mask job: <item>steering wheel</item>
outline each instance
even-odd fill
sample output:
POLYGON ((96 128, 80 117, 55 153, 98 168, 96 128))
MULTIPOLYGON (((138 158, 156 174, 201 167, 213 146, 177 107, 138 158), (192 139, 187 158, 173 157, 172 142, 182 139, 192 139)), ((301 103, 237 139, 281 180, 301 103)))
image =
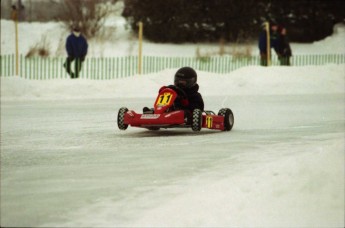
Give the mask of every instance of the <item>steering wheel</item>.
POLYGON ((177 91, 178 96, 179 96, 184 99, 188 98, 187 97, 187 95, 185 91, 179 87, 174 85, 168 85, 170 86, 166 86, 171 89, 173 89, 176 93, 177 91))

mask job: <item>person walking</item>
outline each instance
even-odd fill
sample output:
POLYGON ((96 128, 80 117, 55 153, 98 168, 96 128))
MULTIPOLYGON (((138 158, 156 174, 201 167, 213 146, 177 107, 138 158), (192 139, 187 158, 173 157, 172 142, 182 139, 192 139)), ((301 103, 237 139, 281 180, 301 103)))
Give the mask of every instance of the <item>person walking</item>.
POLYGON ((79 28, 78 27, 74 27, 72 33, 67 37, 66 42, 66 49, 68 57, 67 58, 65 63, 64 64, 66 71, 70 76, 72 79, 77 78, 78 78, 82 67, 82 63, 83 63, 86 57, 88 49, 88 44, 86 39, 81 33, 79 28), (75 64, 74 73, 71 69, 71 65, 73 61, 75 61, 75 64))

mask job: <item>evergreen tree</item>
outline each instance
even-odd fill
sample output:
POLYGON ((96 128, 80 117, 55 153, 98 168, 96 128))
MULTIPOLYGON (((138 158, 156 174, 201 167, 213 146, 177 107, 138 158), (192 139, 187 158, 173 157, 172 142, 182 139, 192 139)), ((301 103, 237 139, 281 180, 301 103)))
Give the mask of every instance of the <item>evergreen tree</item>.
POLYGON ((229 0, 139 0, 124 0, 125 6, 123 15, 131 25, 135 32, 138 29, 137 24, 141 20, 144 24, 144 36, 148 39, 157 42, 191 42, 216 41, 223 39, 229 41, 243 41, 249 39, 256 39, 262 23, 267 20, 276 21, 287 27, 291 41, 311 41, 320 39, 331 34, 333 26, 336 22, 344 21, 345 16, 343 10, 345 5, 345 1, 339 0, 298 0, 294 1, 266 0, 245 0, 241 1, 229 0))

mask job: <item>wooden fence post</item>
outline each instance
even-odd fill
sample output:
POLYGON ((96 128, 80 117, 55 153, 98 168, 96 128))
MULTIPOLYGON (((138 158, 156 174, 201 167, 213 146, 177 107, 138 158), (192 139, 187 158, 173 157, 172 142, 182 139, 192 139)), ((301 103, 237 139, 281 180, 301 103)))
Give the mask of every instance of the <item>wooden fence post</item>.
POLYGON ((138 74, 140 75, 142 72, 142 46, 143 30, 143 23, 141 22, 138 23, 139 27, 139 45, 138 62, 138 74))
POLYGON ((13 5, 12 8, 11 17, 14 22, 15 28, 15 63, 16 61, 15 67, 15 71, 17 77, 19 73, 19 57, 18 38, 18 12, 15 5, 13 5))
POLYGON ((270 66, 271 62, 271 51, 270 36, 270 26, 269 22, 267 22, 265 23, 266 27, 266 41, 267 51, 266 49, 267 55, 267 66, 270 66))

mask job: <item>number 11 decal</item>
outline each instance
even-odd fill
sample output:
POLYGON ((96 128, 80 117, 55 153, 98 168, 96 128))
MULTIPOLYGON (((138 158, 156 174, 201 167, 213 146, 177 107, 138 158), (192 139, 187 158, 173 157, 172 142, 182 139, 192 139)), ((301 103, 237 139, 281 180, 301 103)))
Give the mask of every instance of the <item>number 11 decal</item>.
POLYGON ((159 96, 159 100, 158 98, 156 105, 160 106, 164 106, 169 105, 170 101, 171 101, 172 93, 168 92, 166 93, 165 93, 159 96))

